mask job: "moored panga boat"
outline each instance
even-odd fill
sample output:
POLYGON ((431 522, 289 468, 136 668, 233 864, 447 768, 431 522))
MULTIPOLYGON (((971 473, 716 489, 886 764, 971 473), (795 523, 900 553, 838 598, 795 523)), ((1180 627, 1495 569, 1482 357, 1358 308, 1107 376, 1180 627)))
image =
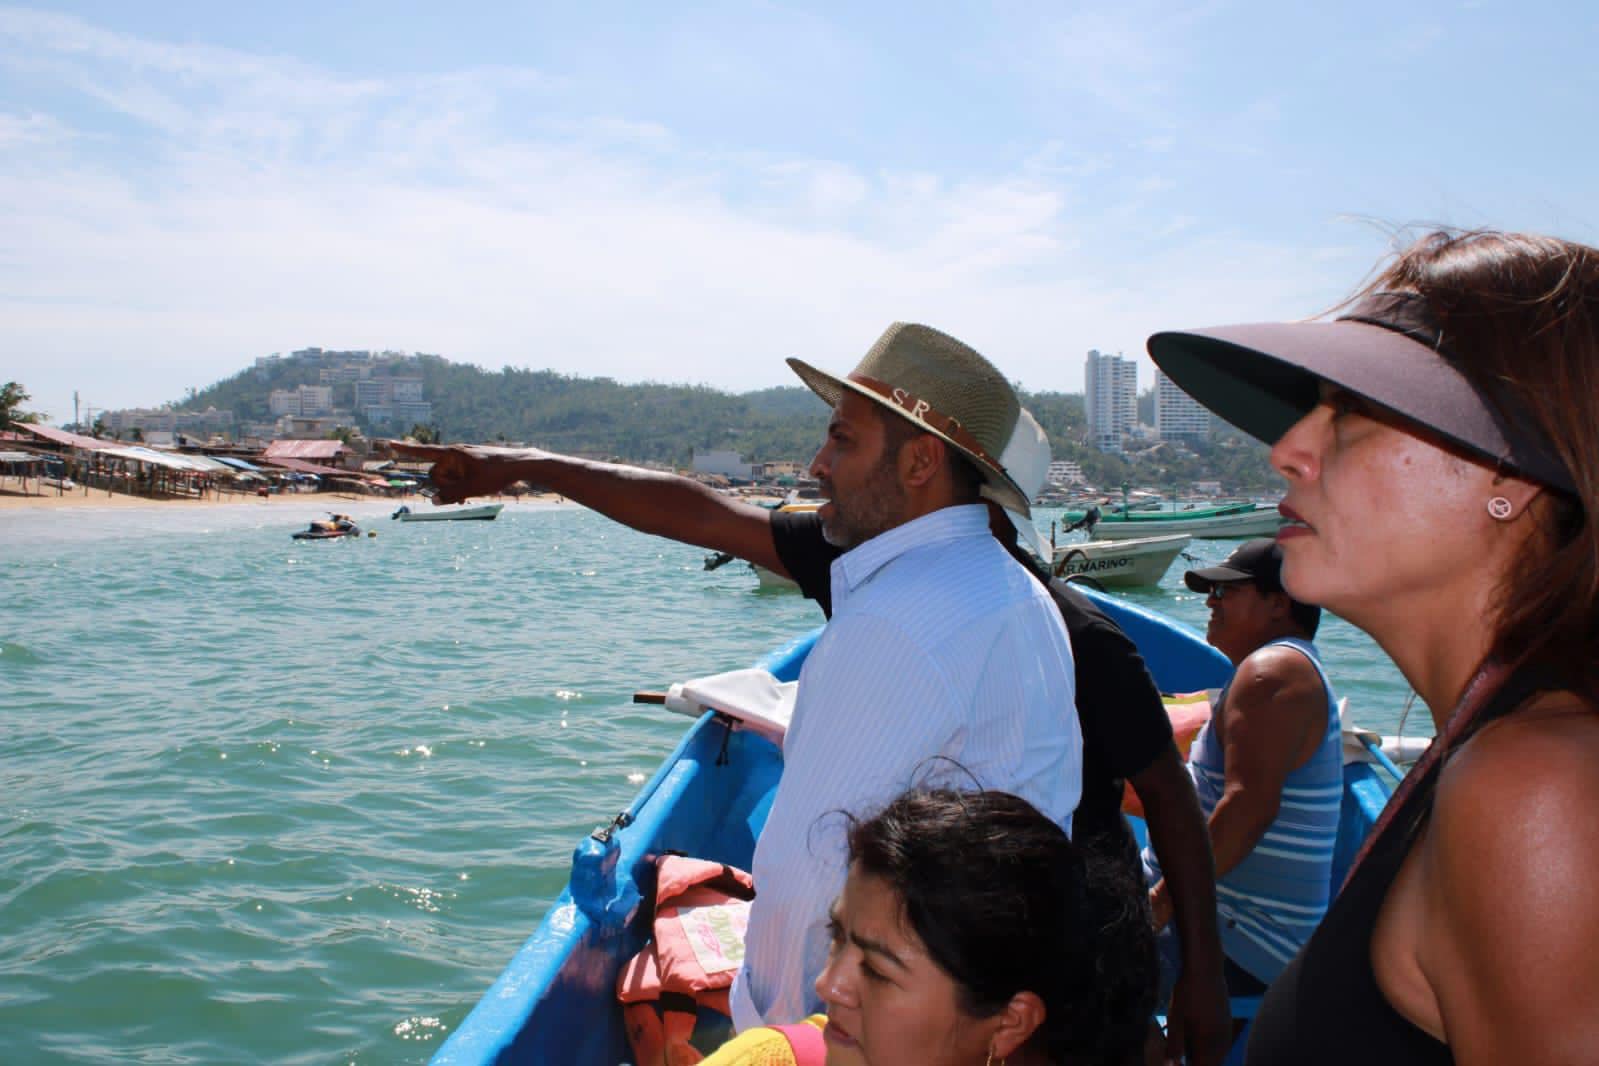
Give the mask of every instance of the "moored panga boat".
MULTIPOLYGON (((612 1066, 632 1059, 614 989, 622 965, 643 947, 650 923, 641 904, 652 896, 656 857, 671 850, 748 869, 783 769, 780 749, 754 732, 730 727, 728 720, 707 711, 692 727, 627 808, 578 844, 567 888, 482 999, 431 1060, 437 1066, 562 1063, 572 1066, 612 1066)), ((1222 686, 1231 674, 1230 663, 1191 630, 1150 612, 1088 589, 1088 593, 1134 640, 1161 691, 1189 692, 1222 686)), ((1346 762, 1343 809, 1331 883, 1338 885, 1391 789, 1367 761, 1346 762)), ((820 629, 770 653, 759 665, 781 681, 795 680, 820 629)), ((1241 1017, 1253 1012, 1250 1004, 1234 1004, 1241 1017)))
MULTIPOLYGON (((1181 509, 1162 509, 1159 502, 1110 504, 1103 505, 1100 520, 1120 520, 1128 517, 1143 521, 1179 521, 1250 512, 1256 509, 1256 505, 1248 500, 1205 507, 1185 507, 1181 509)), ((1084 510, 1067 510, 1062 517, 1067 523, 1080 523, 1091 512, 1084 510)))
POLYGON ((413 512, 408 506, 403 505, 392 514, 390 518, 406 522, 462 521, 467 520, 487 521, 496 519, 505 505, 497 503, 456 508, 420 511, 413 512))
POLYGON ((1089 530, 1096 540, 1120 540, 1171 534, 1185 534, 1198 539, 1239 539, 1273 535, 1284 520, 1276 507, 1249 504, 1217 513, 1163 512, 1158 514, 1137 512, 1104 514, 1089 530))
POLYGON ((1085 576, 1104 586, 1126 587, 1157 585, 1174 560, 1192 541, 1185 533, 1163 536, 1110 541, 1094 540, 1055 545, 1051 572, 1057 576, 1085 576))

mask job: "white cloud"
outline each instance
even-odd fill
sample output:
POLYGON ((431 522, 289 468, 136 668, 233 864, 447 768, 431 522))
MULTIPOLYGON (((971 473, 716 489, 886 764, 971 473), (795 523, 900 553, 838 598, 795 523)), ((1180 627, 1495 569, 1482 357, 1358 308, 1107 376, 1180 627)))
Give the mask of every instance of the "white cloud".
POLYGON ((61 124, 49 116, 37 113, 18 115, 0 113, 0 153, 14 148, 31 147, 65 140, 70 136, 69 131, 61 124))
MULTIPOLYGON (((1217 242, 1176 210, 1142 227, 1188 240, 1130 262, 1107 244, 1121 237, 1119 215, 1171 183, 1149 178, 1102 213, 1080 209, 1075 186, 1108 165, 1101 157, 1046 143, 994 172, 864 171, 848 161, 700 150, 658 121, 570 113, 554 80, 536 71, 495 68, 424 77, 343 77, 293 60, 131 38, 61 16, 0 10, 0 61, 18 76, 94 103, 0 119, 0 150, 33 136, 50 140, 55 153, 22 161, 0 154, 0 201, 16 207, 0 238, 3 342, 23 363, 10 370, 49 410, 69 410, 72 388, 92 390, 96 406, 155 404, 244 368, 254 356, 309 345, 423 350, 492 367, 513 364, 638 380, 700 381, 735 390, 791 381, 781 357, 796 354, 846 370, 891 319, 923 319, 971 340, 1030 388, 1080 389, 1082 353, 1089 347, 1139 349, 1146 333, 1163 326, 1309 310, 1323 291, 1322 264, 1261 242, 1217 242)), ((1093 38, 1126 58, 1132 46, 1102 27, 1093 38)))

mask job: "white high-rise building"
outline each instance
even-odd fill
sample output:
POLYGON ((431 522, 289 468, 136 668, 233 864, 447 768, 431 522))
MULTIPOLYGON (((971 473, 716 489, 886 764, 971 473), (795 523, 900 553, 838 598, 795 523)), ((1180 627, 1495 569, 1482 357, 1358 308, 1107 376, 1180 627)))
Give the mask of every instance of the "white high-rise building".
POLYGON ((1137 423, 1137 386, 1135 361, 1119 355, 1109 355, 1090 349, 1085 366, 1085 411, 1090 432, 1090 443, 1100 451, 1121 453, 1123 437, 1130 434, 1137 423))
POLYGON ((1155 374, 1155 426, 1158 436, 1163 440, 1177 440, 1202 441, 1207 439, 1212 428, 1211 413, 1178 386, 1157 367, 1155 374))

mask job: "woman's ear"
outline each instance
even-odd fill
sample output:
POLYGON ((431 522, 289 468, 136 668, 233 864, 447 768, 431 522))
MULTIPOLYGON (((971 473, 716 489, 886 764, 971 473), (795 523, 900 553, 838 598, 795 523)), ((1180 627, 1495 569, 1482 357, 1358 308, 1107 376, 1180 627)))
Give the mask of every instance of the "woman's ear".
POLYGON ((997 1017, 998 1024, 990 1038, 992 1055, 997 1060, 1008 1058, 1019 1050, 1043 1024, 1047 1017, 1047 1010, 1040 997, 1031 991, 1023 990, 1014 994, 997 1017))
POLYGON ((1525 514, 1536 498, 1544 491, 1542 486, 1534 482, 1512 476, 1495 477, 1491 490, 1493 495, 1485 504, 1493 517, 1502 521, 1510 521, 1525 514), (1510 506, 1508 513, 1503 512, 1503 506, 1498 500, 1507 500, 1510 506))

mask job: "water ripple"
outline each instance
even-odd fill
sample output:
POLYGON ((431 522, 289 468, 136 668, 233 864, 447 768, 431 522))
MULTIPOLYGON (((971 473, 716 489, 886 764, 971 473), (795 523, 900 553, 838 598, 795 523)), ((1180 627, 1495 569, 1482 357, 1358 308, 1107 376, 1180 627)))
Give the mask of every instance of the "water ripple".
MULTIPOLYGON (((640 536, 581 510, 510 506, 495 524, 387 525, 385 505, 337 504, 380 531, 378 538, 317 544, 290 542, 289 533, 330 505, 308 499, 304 514, 269 508, 0 512, 7 604, 43 621, 0 642, 0 850, 0 1060, 38 1062, 422 1063, 460 1021, 562 889, 575 841, 622 808, 684 731, 683 719, 631 703, 632 692, 743 665, 820 619, 798 596, 758 592, 746 567, 703 572, 701 551, 640 536)), ((1390 667, 1342 623, 1330 619, 1323 642, 1334 672, 1369 725, 1391 724, 1404 695, 1390 667)), ((1189 622, 1203 622, 1204 604, 1181 588, 1178 570, 1144 600, 1189 622)), ((1217 562, 1232 544, 1195 545, 1203 563, 1217 562)))

